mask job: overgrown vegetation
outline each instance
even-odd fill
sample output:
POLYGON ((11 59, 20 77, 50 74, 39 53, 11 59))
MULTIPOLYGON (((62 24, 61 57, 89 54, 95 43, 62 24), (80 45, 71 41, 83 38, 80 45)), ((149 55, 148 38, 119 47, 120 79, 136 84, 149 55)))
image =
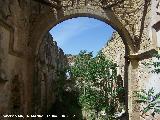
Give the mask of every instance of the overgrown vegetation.
POLYGON ((158 74, 160 73, 160 54, 155 54, 152 56, 156 58, 156 61, 152 62, 142 63, 146 66, 150 68, 153 67, 155 68, 150 72, 158 74))
POLYGON ((84 115, 87 119, 88 120, 96 119, 101 117, 101 119, 113 120, 116 112, 121 112, 123 108, 119 104, 124 104, 122 99, 124 98, 124 89, 122 84, 116 84, 118 83, 117 79, 117 75, 116 68, 118 66, 109 60, 107 60, 102 52, 99 52, 97 56, 95 57, 94 58, 92 52, 82 51, 75 58, 74 63, 68 70, 68 72, 70 76, 70 80, 75 82, 74 83, 74 90, 78 92, 79 96, 78 101, 80 106, 82 107, 84 115), (99 113, 103 111, 104 111, 105 115, 103 115, 99 113))
POLYGON ((95 57, 94 58, 92 52, 82 51, 79 54, 74 57, 73 63, 72 65, 65 68, 61 71, 57 71, 58 78, 57 85, 57 99, 50 112, 53 114, 60 116, 63 114, 67 116, 66 119, 77 120, 109 120, 113 120, 117 117, 121 116, 124 111, 124 99, 125 94, 124 92, 123 81, 118 79, 117 78, 117 65, 115 64, 111 61, 105 58, 104 54, 100 51, 97 56, 95 57))
MULTIPOLYGON (((156 93, 155 92, 154 88, 152 86, 152 88, 148 90, 149 91, 143 89, 139 91, 136 91, 135 94, 137 98, 136 102, 138 103, 142 103, 141 104, 143 107, 142 111, 141 109, 142 114, 142 118, 144 116, 145 118, 145 114, 148 112, 152 114, 150 115, 154 117, 156 113, 157 114, 160 114, 160 92, 156 93)), ((147 63, 144 64, 147 66, 154 67, 154 68, 151 72, 153 73, 160 74, 160 54, 156 54, 152 56, 154 57, 158 60, 153 62, 147 63)))
MULTIPOLYGON (((61 69, 61 71, 57 71, 58 78, 56 79, 58 79, 56 83, 57 87, 56 85, 57 90, 56 88, 57 95, 56 96, 56 101, 52 106, 48 114, 57 115, 58 119, 69 120, 82 120, 82 112, 81 108, 82 109, 78 102, 79 94, 78 92, 74 90, 72 86, 74 85, 73 81, 68 81, 66 76, 67 68, 63 68, 65 69, 61 69), (65 118, 62 118, 62 115, 65 115, 65 118)), ((56 118, 48 118, 48 120, 54 119, 53 120, 56 118)), ((45 120, 47 119, 46 117, 45 120)))
POLYGON ((159 74, 160 74, 160 54, 156 54, 153 56, 157 58, 157 61, 152 63, 153 64, 150 64, 154 66, 154 70, 152 72, 159 74))
POLYGON ((155 94, 155 90, 152 88, 147 91, 143 90, 139 91, 136 92, 136 95, 138 99, 136 101, 137 103, 141 103, 143 105, 143 109, 141 110, 142 114, 142 116, 146 114, 148 112, 150 112, 153 117, 155 116, 153 115, 157 114, 155 113, 160 114, 160 93, 155 94))

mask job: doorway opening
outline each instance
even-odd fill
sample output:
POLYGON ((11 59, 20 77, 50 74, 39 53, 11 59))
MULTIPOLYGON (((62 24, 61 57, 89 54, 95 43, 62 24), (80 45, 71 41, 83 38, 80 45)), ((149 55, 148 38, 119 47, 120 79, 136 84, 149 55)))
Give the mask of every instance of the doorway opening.
POLYGON ((123 75, 124 73, 125 62, 124 58, 125 54, 125 47, 121 38, 119 34, 111 27, 105 23, 101 21, 92 18, 86 17, 77 17, 65 21, 58 24, 45 35, 40 46, 39 51, 37 57, 37 69, 36 73, 38 74, 37 83, 41 83, 41 88, 39 88, 41 92, 41 105, 42 111, 47 113, 54 114, 62 117, 62 114, 71 117, 76 117, 79 119, 87 119, 91 117, 100 117, 104 118, 109 117, 121 117, 125 112, 125 99, 123 75), (78 77, 76 72, 79 72, 78 75, 82 75, 78 77), (82 81, 78 79, 84 77, 82 81), (93 98, 96 100, 93 103, 93 98), (120 63, 119 67, 117 64, 120 63))

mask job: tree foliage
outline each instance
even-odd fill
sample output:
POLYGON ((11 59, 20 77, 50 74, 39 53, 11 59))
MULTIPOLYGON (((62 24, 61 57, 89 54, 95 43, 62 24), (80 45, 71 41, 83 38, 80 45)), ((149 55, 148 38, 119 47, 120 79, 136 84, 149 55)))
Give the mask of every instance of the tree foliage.
POLYGON ((95 110, 98 115, 99 110, 100 111, 105 110, 107 114, 113 116, 116 111, 117 101, 117 97, 118 99, 119 92, 122 92, 123 86, 120 87, 122 88, 117 89, 117 76, 116 69, 117 65, 105 58, 104 54, 100 51, 96 57, 93 57, 93 56, 92 52, 82 51, 75 57, 74 64, 70 67, 69 71, 71 78, 71 79, 75 81, 75 88, 79 93, 79 103, 82 107, 86 109, 95 110))
POLYGON ((160 73, 160 54, 153 54, 153 57, 156 58, 156 61, 151 62, 147 62, 143 63, 144 65, 150 68, 154 67, 152 68, 154 69, 150 72, 158 74, 160 73))
MULTIPOLYGON (((143 89, 139 91, 135 91, 135 94, 137 98, 136 102, 139 103, 143 104, 143 109, 140 111, 142 111, 142 115, 146 114, 147 112, 151 112, 151 116, 152 114, 153 118, 156 113, 159 114, 160 114, 160 93, 159 91, 156 95, 154 88, 152 86, 152 88, 148 90, 149 91, 143 89)), ((153 57, 154 57, 158 60, 153 62, 147 63, 144 64, 144 65, 152 67, 154 67, 154 70, 153 68, 152 73, 160 74, 160 54, 154 54, 153 57)))
POLYGON ((146 114, 147 112, 151 112, 151 114, 154 118, 155 113, 158 113, 159 115, 160 111, 160 93, 155 94, 155 92, 153 88, 152 88, 147 91, 142 89, 141 91, 136 91, 135 94, 136 92, 136 97, 139 98, 135 101, 138 103, 144 104, 143 105, 142 115, 146 114))
POLYGON ((160 72, 160 54, 156 54, 155 56, 157 59, 157 61, 155 63, 154 61, 152 65, 154 66, 155 69, 151 72, 153 72, 159 74, 160 72))

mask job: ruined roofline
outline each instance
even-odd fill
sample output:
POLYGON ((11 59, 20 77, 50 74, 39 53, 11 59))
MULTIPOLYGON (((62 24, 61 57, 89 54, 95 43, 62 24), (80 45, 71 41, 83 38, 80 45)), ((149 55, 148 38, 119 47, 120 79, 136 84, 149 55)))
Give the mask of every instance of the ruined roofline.
MULTIPOLYGON (((52 37, 51 33, 48 32, 47 34, 49 39, 52 40, 51 43, 53 46, 57 47, 58 51, 62 53, 64 53, 64 52, 63 49, 58 46, 57 41, 55 41, 53 35, 52 37)), ((64 55, 65 55, 66 54, 64 54, 64 55)))
POLYGON ((111 39, 110 37, 108 41, 107 39, 107 41, 103 48, 101 49, 103 49, 108 46, 109 46, 109 44, 120 37, 117 31, 114 31, 112 34, 111 39))

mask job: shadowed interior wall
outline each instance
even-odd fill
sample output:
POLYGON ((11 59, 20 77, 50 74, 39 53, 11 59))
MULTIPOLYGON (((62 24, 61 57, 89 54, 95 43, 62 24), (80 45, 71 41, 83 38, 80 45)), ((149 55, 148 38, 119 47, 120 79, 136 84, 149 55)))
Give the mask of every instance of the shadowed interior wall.
POLYGON ((38 54, 36 58, 35 73, 35 78, 33 82, 33 93, 34 91, 33 99, 34 103, 35 113, 43 114, 47 112, 54 103, 56 99, 58 93, 57 92, 57 83, 59 79, 59 72, 64 69, 67 64, 67 60, 62 49, 58 47, 56 42, 55 42, 49 32, 44 37, 42 42, 40 46, 38 54))

